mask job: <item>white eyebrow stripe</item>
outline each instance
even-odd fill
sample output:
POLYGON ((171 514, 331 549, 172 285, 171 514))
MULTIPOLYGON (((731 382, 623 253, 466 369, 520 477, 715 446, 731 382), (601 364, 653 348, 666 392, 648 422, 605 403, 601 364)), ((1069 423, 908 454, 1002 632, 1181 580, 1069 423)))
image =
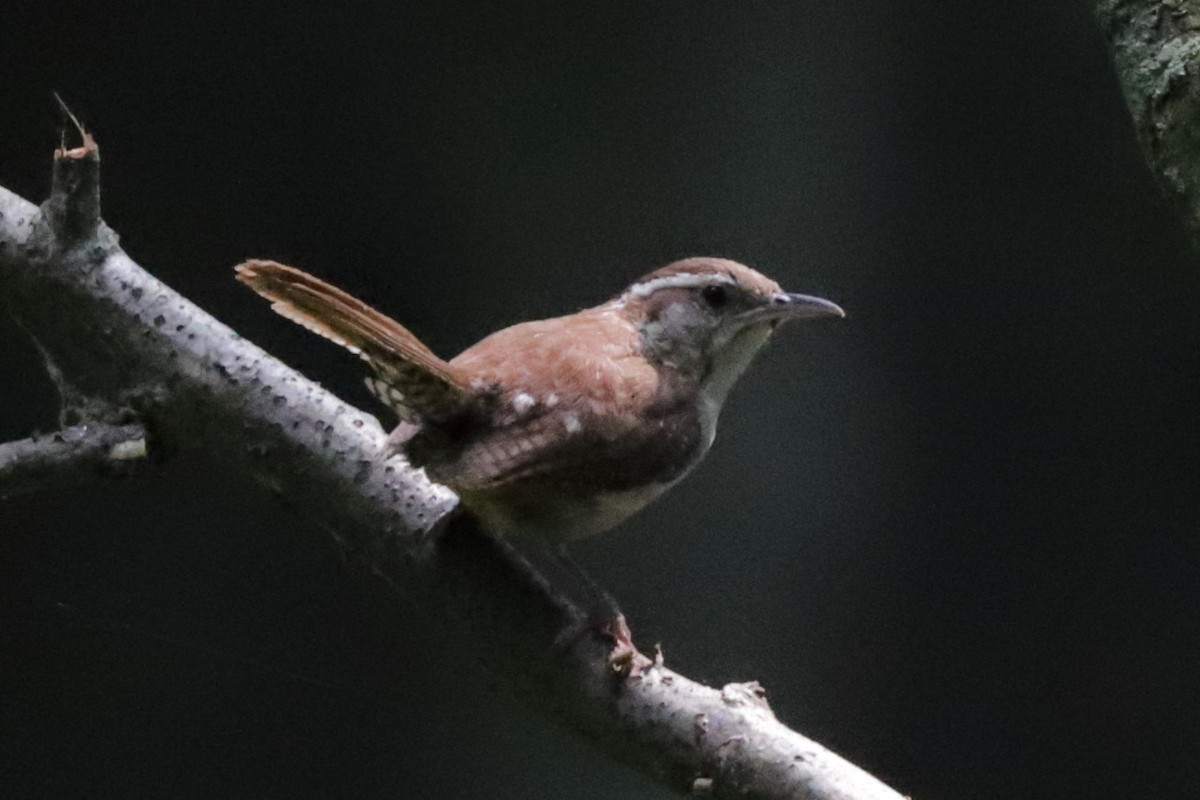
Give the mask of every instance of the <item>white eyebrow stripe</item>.
POLYGON ((734 284, 734 278, 724 273, 715 272, 713 273, 680 273, 657 278, 631 286, 627 293, 639 297, 646 297, 659 289, 670 288, 692 288, 709 285, 715 282, 734 284))

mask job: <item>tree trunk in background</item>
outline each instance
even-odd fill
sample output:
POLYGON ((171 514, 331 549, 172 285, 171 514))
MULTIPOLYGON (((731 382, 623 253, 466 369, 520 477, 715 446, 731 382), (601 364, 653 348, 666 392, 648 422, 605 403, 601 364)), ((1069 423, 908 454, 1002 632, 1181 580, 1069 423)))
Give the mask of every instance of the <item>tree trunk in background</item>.
POLYGON ((1117 71, 1138 136, 1154 173, 1169 195, 1179 206, 1194 243, 1200 243, 1200 68, 1200 3, 1195 0, 1098 0, 1097 12, 1110 45, 1117 71))

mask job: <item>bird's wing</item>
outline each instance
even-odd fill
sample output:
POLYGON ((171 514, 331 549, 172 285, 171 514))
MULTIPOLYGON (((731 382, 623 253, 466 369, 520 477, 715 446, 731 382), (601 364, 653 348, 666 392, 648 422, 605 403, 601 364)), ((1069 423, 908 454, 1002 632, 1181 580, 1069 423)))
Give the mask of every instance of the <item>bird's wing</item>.
POLYGON ((469 441, 454 440, 453 446, 441 448, 433 429, 412 440, 408 455, 428 470, 429 477, 459 489, 488 489, 505 484, 553 479, 620 490, 640 482, 671 480, 695 457, 703 438, 687 398, 660 386, 656 368, 639 355, 637 329, 619 322, 617 308, 602 306, 566 317, 522 323, 497 332, 456 357, 450 364, 482 384, 498 388, 491 400, 488 429, 476 431, 469 441))
POLYGON ((237 279, 271 301, 274 311, 357 354, 371 365, 376 375, 367 379, 367 386, 380 400, 394 409, 403 421, 416 422, 447 419, 465 407, 473 395, 460 372, 436 355, 405 327, 345 292, 301 270, 271 261, 251 260, 236 266, 237 279))
POLYGON ((430 467, 430 476, 460 490, 488 491, 505 485, 555 483, 564 491, 575 489, 604 492, 621 492, 652 484, 669 484, 677 479, 693 465, 705 447, 699 418, 688 408, 649 418, 634 420, 601 414, 550 411, 537 417, 495 429, 471 442, 451 461, 430 467))

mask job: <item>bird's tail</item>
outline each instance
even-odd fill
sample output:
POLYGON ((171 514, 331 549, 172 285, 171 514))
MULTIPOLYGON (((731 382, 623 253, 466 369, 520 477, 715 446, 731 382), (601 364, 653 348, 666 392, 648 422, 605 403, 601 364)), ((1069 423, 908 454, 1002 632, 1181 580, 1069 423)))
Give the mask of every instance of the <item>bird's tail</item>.
POLYGON ((396 411, 402 420, 413 422, 447 419, 465 406, 471 394, 469 386, 453 367, 435 354, 405 327, 345 292, 301 270, 271 261, 250 260, 236 266, 237 279, 272 302, 272 309, 281 315, 343 346, 369 363, 376 374, 365 381, 373 394, 396 411))

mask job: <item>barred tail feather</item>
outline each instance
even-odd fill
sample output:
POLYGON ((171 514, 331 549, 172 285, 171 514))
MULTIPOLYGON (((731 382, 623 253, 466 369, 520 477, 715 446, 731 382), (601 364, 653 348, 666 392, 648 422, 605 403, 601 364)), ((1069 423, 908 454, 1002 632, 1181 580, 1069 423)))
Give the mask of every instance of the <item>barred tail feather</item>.
POLYGON ((465 405, 471 393, 466 383, 447 362, 437 356, 404 326, 343 291, 301 270, 271 261, 250 260, 236 266, 237 279, 272 302, 272 309, 281 315, 346 348, 369 363, 378 377, 367 379, 368 388, 382 401, 393 408, 403 420, 414 422, 443 419, 451 416, 465 405))

